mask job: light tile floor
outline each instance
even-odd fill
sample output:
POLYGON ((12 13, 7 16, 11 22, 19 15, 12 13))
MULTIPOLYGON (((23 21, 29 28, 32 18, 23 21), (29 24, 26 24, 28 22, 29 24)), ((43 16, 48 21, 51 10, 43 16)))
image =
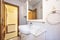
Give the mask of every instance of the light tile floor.
POLYGON ((14 38, 8 40, 20 40, 20 37, 16 37, 14 38))

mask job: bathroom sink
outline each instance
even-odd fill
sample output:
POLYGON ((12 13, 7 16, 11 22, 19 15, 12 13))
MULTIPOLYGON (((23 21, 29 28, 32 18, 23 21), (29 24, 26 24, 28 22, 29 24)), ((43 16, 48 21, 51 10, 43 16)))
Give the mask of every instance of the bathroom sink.
POLYGON ((36 36, 40 35, 40 34, 45 32, 46 30, 42 25, 38 24, 33 24, 31 25, 20 25, 19 27, 19 31, 24 34, 32 34, 36 36))
POLYGON ((19 27, 19 31, 24 34, 30 34, 30 30, 29 25, 20 25, 19 27))

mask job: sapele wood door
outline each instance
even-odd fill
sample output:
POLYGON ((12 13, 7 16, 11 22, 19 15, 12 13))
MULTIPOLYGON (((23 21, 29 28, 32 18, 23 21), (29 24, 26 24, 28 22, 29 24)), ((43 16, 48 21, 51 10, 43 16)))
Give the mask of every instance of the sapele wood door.
POLYGON ((19 29, 18 30, 19 20, 19 6, 16 5, 11 3, 5 2, 5 19, 6 31, 5 40, 8 40, 19 35, 18 31, 19 29))
POLYGON ((29 10, 28 14, 28 18, 29 20, 36 19, 37 19, 37 10, 35 9, 33 10, 29 10))
POLYGON ((4 40, 5 36, 5 9, 4 4, 4 0, 0 0, 0 40, 4 40))
POLYGON ((37 10, 35 9, 33 10, 32 11, 32 15, 33 19, 37 19, 37 10))
POLYGON ((29 11, 28 14, 28 18, 29 20, 33 19, 32 12, 33 11, 29 11))

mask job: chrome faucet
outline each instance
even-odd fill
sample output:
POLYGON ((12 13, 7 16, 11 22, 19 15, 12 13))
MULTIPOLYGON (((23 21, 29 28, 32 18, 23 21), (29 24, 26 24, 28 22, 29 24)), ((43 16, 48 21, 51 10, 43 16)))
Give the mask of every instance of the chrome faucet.
POLYGON ((30 22, 29 24, 31 27, 32 23, 32 22, 30 22))

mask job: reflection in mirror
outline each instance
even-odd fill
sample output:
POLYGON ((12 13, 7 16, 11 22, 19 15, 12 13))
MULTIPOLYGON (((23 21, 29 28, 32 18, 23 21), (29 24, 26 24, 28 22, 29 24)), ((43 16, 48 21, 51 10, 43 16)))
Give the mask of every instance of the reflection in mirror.
POLYGON ((31 0, 29 1, 28 2, 28 14, 27 14, 28 16, 28 20, 35 20, 40 19, 38 20, 43 19, 42 12, 42 0, 31 0))

